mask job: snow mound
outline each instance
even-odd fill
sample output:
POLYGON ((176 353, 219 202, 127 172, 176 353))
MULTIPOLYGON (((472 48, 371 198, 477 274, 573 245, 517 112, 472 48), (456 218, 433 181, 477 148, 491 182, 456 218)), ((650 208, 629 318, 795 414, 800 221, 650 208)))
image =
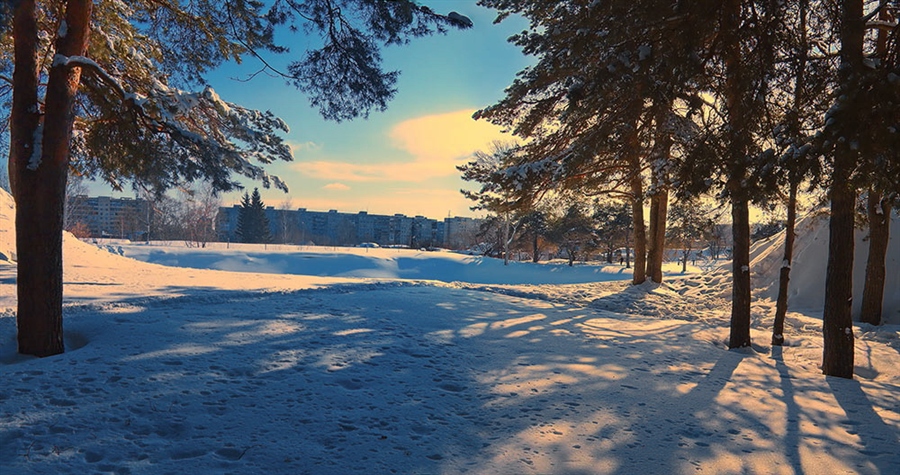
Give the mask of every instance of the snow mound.
POLYGON ((0 188, 0 260, 11 261, 16 259, 15 249, 15 206, 13 198, 9 193, 0 188))
POLYGON ((433 252, 408 249, 329 247, 307 246, 210 243, 204 248, 186 248, 183 243, 160 243, 142 244, 125 242, 106 246, 107 250, 139 261, 173 267, 273 274, 352 278, 425 280, 487 284, 565 284, 631 279, 631 270, 619 265, 580 264, 572 267, 565 264, 553 263, 510 262, 506 267, 500 259, 466 255, 450 252, 433 252))
MULTIPOLYGON (((797 234, 789 285, 789 307, 796 309, 810 309, 821 310, 824 305, 824 290, 827 265, 829 230, 827 214, 811 214, 798 221, 796 228, 797 234)), ((785 235, 783 231, 773 237, 755 244, 751 250, 751 264, 753 283, 756 297, 777 299, 779 275, 783 260, 783 248, 785 235)), ((891 237, 886 258, 886 275, 883 317, 885 323, 900 324, 900 237, 900 217, 894 214, 890 232, 891 237)), ((867 229, 856 231, 853 277, 853 311, 856 318, 859 314, 865 275, 865 269, 868 252, 867 229)))

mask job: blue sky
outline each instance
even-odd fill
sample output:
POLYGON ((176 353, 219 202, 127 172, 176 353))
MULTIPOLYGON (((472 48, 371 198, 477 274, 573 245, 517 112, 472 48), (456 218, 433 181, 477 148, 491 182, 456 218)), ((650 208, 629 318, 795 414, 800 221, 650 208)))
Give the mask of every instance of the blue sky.
MULTIPOLYGON (((373 112, 368 118, 343 123, 325 122, 309 104, 306 97, 280 79, 259 75, 249 82, 232 80, 258 70, 260 64, 249 58, 243 67, 230 65, 209 76, 208 81, 223 99, 252 108, 271 111, 285 120, 292 130, 286 137, 294 152, 294 162, 269 165, 268 170, 286 181, 291 191, 286 194, 277 190, 260 190, 266 205, 280 207, 289 199, 293 208, 388 214, 422 215, 434 218, 480 215, 468 209, 473 204, 458 193, 461 187, 471 186, 461 180, 455 166, 466 161, 475 150, 487 149, 491 141, 504 138, 499 129, 485 122, 471 120, 472 113, 499 100, 517 72, 532 62, 507 41, 508 36, 526 27, 522 19, 508 19, 494 26, 495 11, 475 6, 475 1, 430 0, 421 2, 441 13, 459 12, 474 20, 473 29, 413 40, 409 45, 389 47, 383 51, 385 69, 401 69, 397 94, 386 112, 373 112)), ((278 38, 295 50, 303 50, 304 37, 297 35, 278 38)), ((223 205, 238 204, 240 192, 223 196, 223 205)), ((247 179, 242 182, 249 190, 258 185, 247 179)), ((109 194, 96 186, 94 193, 109 194)), ((277 59, 286 63, 290 55, 277 59)))

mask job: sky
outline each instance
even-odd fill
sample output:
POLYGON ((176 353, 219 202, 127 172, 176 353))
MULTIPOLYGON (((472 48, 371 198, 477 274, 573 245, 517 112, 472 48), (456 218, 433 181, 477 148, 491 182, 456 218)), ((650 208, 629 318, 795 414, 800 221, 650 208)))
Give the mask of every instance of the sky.
MULTIPOLYGON (((324 121, 309 104, 307 98, 281 79, 259 75, 249 82, 238 81, 259 69, 259 63, 248 58, 243 66, 227 65, 208 76, 210 84, 224 100, 260 110, 269 110, 286 121, 291 130, 285 137, 293 151, 294 161, 267 166, 269 173, 281 177, 290 188, 289 192, 259 189, 267 206, 283 207, 288 200, 292 209, 329 210, 356 213, 421 215, 436 219, 448 216, 480 216, 482 212, 470 211, 474 203, 461 196, 460 188, 473 186, 463 181, 455 166, 466 162, 475 150, 487 150, 493 140, 512 140, 497 127, 484 121, 474 121, 471 117, 476 110, 493 104, 503 97, 503 91, 520 71, 532 61, 507 41, 508 36, 525 28, 524 19, 511 18, 495 26, 496 12, 475 5, 474 1, 431 0, 424 3, 443 15, 455 10, 474 21, 473 29, 413 40, 409 45, 389 47, 382 51, 385 70, 401 70, 397 93, 385 112, 372 112, 368 119, 339 123, 324 121)), ((279 39, 298 51, 302 50, 303 37, 283 35, 279 39)), ((223 195, 223 205, 230 206, 241 201, 240 192, 223 195)), ((91 185, 92 194, 113 194, 107 186, 91 185)), ((260 184, 248 179, 240 181, 249 191, 260 184)), ((274 60, 287 62, 289 55, 274 60)))

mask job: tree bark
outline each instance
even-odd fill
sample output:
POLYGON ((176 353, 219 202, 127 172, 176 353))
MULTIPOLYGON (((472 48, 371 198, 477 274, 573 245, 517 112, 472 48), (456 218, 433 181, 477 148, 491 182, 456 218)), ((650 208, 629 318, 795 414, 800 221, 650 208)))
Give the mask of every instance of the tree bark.
MULTIPOLYGON (((869 237, 869 245, 863 293, 861 305, 860 321, 879 326, 882 322, 882 316, 885 282, 885 260, 890 237, 891 207, 888 200, 874 190, 870 190, 867 199, 867 212, 870 232, 869 237)), ((883 59, 887 54, 888 33, 879 29, 876 41, 876 55, 883 59)), ((885 7, 879 13, 880 20, 891 21, 891 16, 885 7)))
POLYGON ((870 190, 867 201, 867 210, 869 225, 869 245, 865 279, 861 307, 860 321, 879 326, 882 322, 882 314, 886 271, 885 262, 890 236, 890 227, 891 207, 889 201, 883 198, 880 194, 870 190))
POLYGON ((773 326, 772 345, 780 346, 784 344, 784 324, 788 303, 788 296, 790 275, 795 237, 797 194, 799 185, 798 181, 792 180, 790 184, 789 194, 787 208, 787 219, 785 232, 784 255, 779 277, 779 289, 776 304, 776 313, 773 326))
POLYGON ((637 133, 635 129, 631 150, 627 152, 630 177, 629 184, 631 191, 631 201, 633 222, 634 252, 633 285, 643 284, 646 280, 647 238, 643 212, 643 183, 640 159, 638 155, 638 147, 637 133))
MULTIPOLYGON (((57 39, 56 50, 59 61, 55 59, 50 71, 47 85, 43 122, 32 135, 33 143, 41 142, 40 151, 10 156, 15 170, 16 231, 18 266, 17 288, 18 302, 17 322, 18 328, 18 349, 20 353, 38 356, 50 356, 64 351, 62 327, 62 298, 63 294, 62 239, 65 193, 69 159, 69 146, 72 133, 74 97, 80 82, 80 68, 67 65, 65 59, 74 56, 84 56, 87 49, 92 4, 91 0, 71 0, 66 3, 67 34, 57 39)), ((34 15, 34 2, 28 1, 19 6, 23 22, 34 15)), ((35 40, 28 32, 16 32, 15 40, 18 47, 20 41, 26 44, 35 40)), ((16 136, 20 140, 29 140, 20 133, 16 136)))
POLYGON ((858 153, 852 146, 857 127, 863 125, 862 112, 853 97, 859 90, 857 84, 864 67, 863 46, 864 29, 862 0, 841 0, 840 48, 841 64, 839 71, 839 110, 842 116, 839 125, 841 139, 834 150, 831 191, 831 214, 829 226, 829 250, 825 289, 825 302, 823 314, 823 374, 852 379, 854 368, 854 339, 852 323, 852 274, 854 255, 854 230, 856 189, 850 180, 857 164, 858 153))
POLYGON ((671 101, 656 101, 657 109, 655 115, 655 137, 653 149, 651 156, 651 186, 654 191, 650 197, 650 210, 647 267, 646 274, 654 283, 661 283, 663 278, 662 269, 666 246, 665 239, 669 190, 668 189, 668 178, 666 172, 666 164, 669 162, 672 144, 671 131, 668 126, 668 120, 672 105, 671 101))
POLYGON ((658 184, 657 191, 651 196, 650 203, 650 216, 648 248, 647 271, 647 275, 654 283, 661 283, 663 279, 662 272, 662 266, 665 250, 665 238, 667 214, 668 196, 668 191, 663 184, 658 184))
MULTIPOLYGON (((779 277, 779 290, 776 302, 776 313, 773 325, 772 345, 782 346, 785 340, 784 333, 784 324, 788 303, 789 284, 795 238, 796 215, 797 209, 797 193, 803 174, 800 170, 794 168, 788 171, 789 177, 789 193, 787 207, 787 220, 785 232, 784 255, 779 277)), ((799 0, 798 5, 800 40, 797 52, 798 60, 795 79, 792 110, 789 114, 788 126, 792 137, 796 138, 800 136, 800 112, 806 101, 805 93, 807 58, 808 53, 807 24, 808 0, 799 0)))
POLYGON ((750 328, 751 318, 750 312, 751 296, 751 286, 749 262, 750 236, 749 213, 748 200, 742 196, 732 196, 733 245, 733 275, 732 306, 729 345, 729 349, 751 346, 750 328))
POLYGON ((746 165, 752 139, 749 135, 748 107, 743 101, 750 100, 746 75, 750 73, 745 67, 738 33, 741 21, 742 5, 741 0, 727 0, 724 5, 722 29, 723 59, 725 70, 725 105, 727 109, 729 126, 727 167, 728 179, 726 186, 729 193, 732 207, 733 263, 733 273, 732 301, 729 348, 749 347, 751 343, 750 334, 750 312, 751 294, 749 260, 750 234, 749 217, 749 200, 744 182, 747 174, 746 165))

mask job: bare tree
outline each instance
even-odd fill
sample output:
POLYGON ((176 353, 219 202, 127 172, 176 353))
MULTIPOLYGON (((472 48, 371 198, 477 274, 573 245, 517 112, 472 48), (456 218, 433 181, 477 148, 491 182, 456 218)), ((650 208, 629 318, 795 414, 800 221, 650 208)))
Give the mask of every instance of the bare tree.
POLYGON ((207 243, 216 240, 216 220, 221 201, 215 188, 210 183, 204 183, 197 187, 182 191, 185 199, 182 211, 182 221, 184 225, 184 239, 188 247, 205 247, 207 243))

